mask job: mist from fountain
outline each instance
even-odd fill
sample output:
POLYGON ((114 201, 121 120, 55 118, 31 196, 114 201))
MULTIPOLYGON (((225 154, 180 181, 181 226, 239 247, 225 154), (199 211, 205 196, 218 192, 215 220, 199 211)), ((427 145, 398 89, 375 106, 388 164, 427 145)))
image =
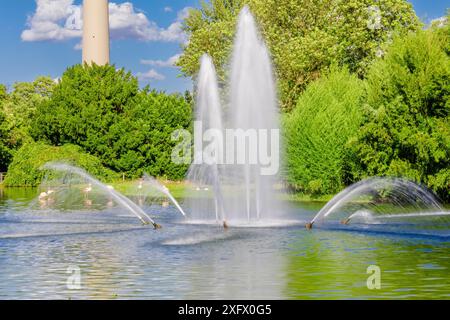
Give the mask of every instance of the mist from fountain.
POLYGON ((115 203, 135 216, 144 224, 151 224, 156 228, 161 227, 153 221, 138 205, 117 191, 111 186, 106 185, 90 175, 85 170, 65 163, 57 162, 49 162, 42 167, 42 169, 51 171, 53 179, 49 178, 45 179, 40 187, 42 191, 38 199, 41 206, 44 207, 67 209, 79 208, 83 206, 91 210, 96 208, 113 207, 115 203))

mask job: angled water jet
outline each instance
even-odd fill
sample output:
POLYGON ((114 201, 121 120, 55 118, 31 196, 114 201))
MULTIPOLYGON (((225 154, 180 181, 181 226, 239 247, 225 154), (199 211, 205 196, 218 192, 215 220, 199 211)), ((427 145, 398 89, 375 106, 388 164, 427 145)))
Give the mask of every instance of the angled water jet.
MULTIPOLYGON (((151 224, 155 229, 159 229, 162 227, 155 222, 137 205, 132 201, 120 193, 114 190, 115 189, 106 185, 90 175, 84 170, 78 167, 73 166, 66 163, 58 162, 48 162, 41 169, 62 173, 62 180, 63 185, 74 185, 81 188, 81 192, 84 194, 85 202, 89 202, 89 206, 93 205, 91 201, 87 198, 87 194, 92 192, 94 187, 99 189, 103 195, 105 195, 117 202, 117 204, 135 216, 145 225, 151 224), (83 186, 83 181, 88 183, 87 187, 83 186)), ((73 196, 73 193, 65 193, 63 198, 59 201, 67 205, 71 205, 68 202, 72 199, 79 202, 80 200, 73 196)), ((48 185, 53 185, 61 190, 63 187, 58 187, 56 183, 52 182, 47 182, 48 185)), ((55 198, 59 195, 55 192, 55 198)))
POLYGON ((384 221, 398 220, 401 221, 411 218, 425 218, 450 219, 450 212, 446 212, 433 194, 425 188, 409 180, 398 178, 381 178, 377 177, 364 180, 354 184, 339 193, 323 207, 306 227, 307 229, 311 229, 314 224, 324 221, 332 216, 341 218, 340 223, 346 225, 357 219, 362 222, 368 224, 384 221))
POLYGON ((186 214, 178 202, 173 196, 170 192, 168 188, 160 183, 155 178, 148 175, 149 174, 144 174, 143 177, 143 184, 151 187, 157 190, 168 197, 182 215, 184 217, 186 217, 186 214))

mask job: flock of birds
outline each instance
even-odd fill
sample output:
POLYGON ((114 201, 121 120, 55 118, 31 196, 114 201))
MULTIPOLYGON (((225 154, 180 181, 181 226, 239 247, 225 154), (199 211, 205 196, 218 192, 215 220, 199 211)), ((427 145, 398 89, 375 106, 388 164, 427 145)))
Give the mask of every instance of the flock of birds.
MULTIPOLYGON (((46 204, 53 199, 52 198, 51 196, 57 191, 51 188, 48 188, 47 191, 41 192, 38 197, 38 201, 39 200, 41 204, 46 204)), ((92 183, 88 183, 88 185, 81 190, 84 195, 85 203, 85 204, 90 205, 92 205, 92 201, 89 198, 90 193, 93 191, 92 183)), ((168 207, 170 204, 168 200, 163 200, 162 205, 164 207, 168 207)), ((143 188, 143 183, 141 180, 137 186, 138 190, 142 190, 143 188)), ((111 185, 107 185, 108 190, 114 190, 114 187, 111 185)), ((109 207, 113 205, 112 200, 108 202, 109 207)))
MULTIPOLYGON (((50 188, 45 192, 41 192, 39 196, 39 200, 45 200, 56 191, 50 188)), ((82 190, 85 195, 86 199, 92 190, 92 185, 90 182, 87 187, 83 188, 83 190, 82 190)), ((110 189, 114 189, 114 187, 112 186, 106 186, 110 189)))

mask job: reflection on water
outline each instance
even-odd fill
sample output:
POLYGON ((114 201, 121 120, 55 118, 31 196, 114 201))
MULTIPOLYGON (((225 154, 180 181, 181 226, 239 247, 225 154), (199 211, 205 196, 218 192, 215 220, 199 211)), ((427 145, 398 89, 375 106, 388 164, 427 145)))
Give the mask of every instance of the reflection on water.
POLYGON ((385 298, 395 298, 399 299, 416 298, 432 299, 441 298, 450 298, 450 278, 448 274, 450 266, 449 253, 449 243, 431 240, 400 237, 372 236, 342 232, 320 232, 309 234, 293 243, 295 254, 290 255, 290 261, 285 271, 289 280, 285 293, 288 297, 301 299, 314 298, 372 298, 376 299, 385 298), (366 272, 368 265, 378 265, 382 272, 382 290, 369 290, 366 285, 367 276, 366 272))
MULTIPOLYGON (((309 231, 298 225, 263 228, 230 228, 227 232, 218 226, 181 223, 180 216, 173 207, 162 208, 150 213, 165 227, 157 231, 137 224, 134 218, 115 209, 99 212, 60 213, 55 211, 42 212, 27 210, 27 202, 37 193, 30 189, 6 189, 0 201, 0 298, 33 299, 127 299, 131 298, 192 299, 257 299, 372 298, 376 299, 393 298, 450 298, 450 250, 448 238, 419 237, 391 234, 318 229, 309 231), (366 285, 368 265, 378 265, 382 270, 381 290, 369 290, 366 285), (81 290, 68 290, 66 283, 68 278, 67 267, 78 266, 81 271, 81 290)), ((291 213, 300 220, 309 220, 321 207, 311 205, 294 207, 291 213)))

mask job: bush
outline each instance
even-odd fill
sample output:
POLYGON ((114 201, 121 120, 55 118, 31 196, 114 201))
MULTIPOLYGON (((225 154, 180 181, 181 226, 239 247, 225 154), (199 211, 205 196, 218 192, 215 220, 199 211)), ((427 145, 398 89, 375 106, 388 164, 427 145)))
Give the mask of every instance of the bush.
POLYGON ((364 122, 354 148, 360 159, 361 170, 360 177, 376 175, 404 176, 426 184, 436 192, 445 200, 450 200, 450 53, 450 30, 448 25, 441 28, 433 28, 400 38, 395 39, 386 56, 375 63, 368 74, 368 107, 365 111, 364 122))
POLYGON ((110 170, 103 167, 99 159, 94 156, 84 153, 80 147, 72 145, 66 145, 59 147, 49 146, 42 143, 29 143, 21 147, 16 153, 13 160, 8 169, 8 173, 4 182, 6 186, 38 186, 47 172, 39 169, 46 163, 52 161, 63 161, 81 167, 94 176, 105 181, 110 181, 119 178, 119 175, 110 170))
POLYGON ((64 73, 60 82, 56 87, 50 100, 39 105, 32 132, 34 138, 56 146, 69 143, 81 146, 83 150, 98 157, 105 166, 117 172, 124 172, 130 177, 138 177, 145 169, 151 174, 176 179, 183 178, 188 166, 174 165, 170 160, 171 148, 172 144, 170 138, 173 131, 180 128, 189 128, 191 119, 191 107, 182 96, 166 94, 139 88, 137 79, 123 70, 118 70, 113 66, 86 66, 77 65, 70 68, 64 73))
POLYGON ((284 125, 286 144, 286 152, 287 180, 289 184, 298 190, 317 195, 337 192, 345 186, 348 182, 354 155, 350 151, 347 145, 350 139, 356 135, 362 119, 361 107, 364 96, 364 87, 362 82, 345 70, 340 70, 333 68, 328 75, 313 83, 309 86, 300 98, 296 107, 291 114, 285 116, 284 125))

